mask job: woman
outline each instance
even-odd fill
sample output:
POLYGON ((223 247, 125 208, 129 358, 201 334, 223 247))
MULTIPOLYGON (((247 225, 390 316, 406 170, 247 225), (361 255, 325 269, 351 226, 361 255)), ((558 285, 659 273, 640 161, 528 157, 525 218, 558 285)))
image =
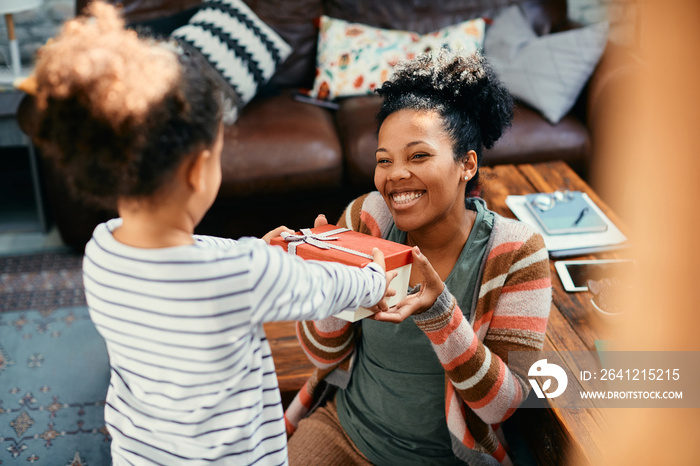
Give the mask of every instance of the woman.
POLYGON ((525 368, 508 366, 508 351, 536 351, 542 347, 551 298, 548 257, 541 237, 524 224, 504 218, 488 210, 482 199, 466 197, 477 185, 483 146, 490 149, 512 119, 512 99, 479 54, 461 58, 442 51, 436 58, 426 55, 403 64, 378 92, 384 99, 378 118, 379 127, 375 183, 377 190, 350 203, 338 224, 414 247, 414 265, 409 283, 413 293, 393 310, 380 312, 354 326, 334 318, 297 324, 300 342, 317 369, 286 412, 291 464, 506 464, 511 463, 495 432, 496 425, 509 417, 529 393, 525 368), (328 402, 301 421, 316 403, 325 398, 328 402), (323 388, 339 386, 335 396, 322 395, 323 388))

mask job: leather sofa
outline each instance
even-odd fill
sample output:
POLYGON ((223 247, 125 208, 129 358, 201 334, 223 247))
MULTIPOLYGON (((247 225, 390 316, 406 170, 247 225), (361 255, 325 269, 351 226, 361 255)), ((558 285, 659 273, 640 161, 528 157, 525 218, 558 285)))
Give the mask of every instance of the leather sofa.
MULTIPOLYGON (((378 96, 349 97, 339 101, 339 109, 333 110, 295 100, 292 95, 298 88, 311 88, 315 71, 317 19, 321 14, 383 28, 409 30, 425 33, 462 21, 481 16, 493 18, 499 10, 518 2, 539 35, 574 27, 568 20, 566 0, 417 0, 413 2, 392 0, 245 0, 254 12, 292 46, 293 51, 254 100, 243 109, 236 124, 226 128, 222 161, 223 181, 217 200, 198 228, 199 233, 227 236, 260 235, 281 224, 296 229, 310 225, 317 213, 325 213, 331 221, 335 220, 350 199, 373 188, 374 152, 376 145, 375 114, 380 106, 378 96)), ((573 110, 556 125, 549 124, 538 112, 523 104, 517 106, 512 127, 483 158, 484 165, 564 160, 585 178, 593 163, 592 126, 585 116, 597 112, 587 107, 587 95, 605 96, 603 89, 589 89, 590 84, 584 90, 573 110)), ((43 167, 51 214, 65 243, 81 252, 96 223, 113 216, 114 212, 97 211, 68 195, 61 182, 48 167, 43 167)), ((198 0, 118 0, 129 23, 137 27, 150 29, 157 34, 165 34, 186 22, 197 9, 198 0)), ((20 122, 28 132, 31 125, 31 99, 25 99, 20 110, 20 122)), ((598 69, 590 81, 600 87, 608 86, 611 82, 595 74, 610 71, 598 69)), ((77 0, 76 8, 80 12, 88 0, 77 0)))

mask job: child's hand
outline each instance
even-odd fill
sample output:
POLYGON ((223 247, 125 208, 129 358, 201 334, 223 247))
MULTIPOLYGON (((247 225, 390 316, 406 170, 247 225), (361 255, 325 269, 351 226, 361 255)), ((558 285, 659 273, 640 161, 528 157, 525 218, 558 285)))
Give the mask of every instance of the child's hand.
MULTIPOLYGON (((381 267, 385 272, 386 282, 384 295, 380 301, 368 309, 374 313, 381 312, 385 312, 389 310, 387 299, 395 295, 397 291, 389 288, 390 282, 397 276, 398 272, 394 271, 389 271, 387 274, 385 264, 384 255, 378 248, 374 248, 372 252, 373 258, 373 262, 381 267)), ((373 316, 368 317, 372 318, 373 316)))
POLYGON ((282 232, 293 233, 295 232, 285 226, 281 226, 274 229, 263 236, 262 239, 263 240, 269 245, 272 238, 274 238, 281 235, 282 232))
POLYGON ((369 317, 375 320, 395 323, 399 323, 412 315, 421 313, 431 308, 444 289, 444 284, 426 257, 420 253, 420 249, 416 246, 412 250, 414 265, 417 265, 423 277, 420 290, 416 293, 409 296, 397 304, 391 311, 385 312, 378 312, 369 317))
MULTIPOLYGON (((268 244, 270 244, 270 240, 275 237, 280 236, 282 232, 294 233, 294 231, 284 226, 280 226, 269 232, 261 238, 268 244)), ((324 214, 319 214, 316 218, 314 222, 314 228, 316 227, 323 226, 329 224, 324 214)))

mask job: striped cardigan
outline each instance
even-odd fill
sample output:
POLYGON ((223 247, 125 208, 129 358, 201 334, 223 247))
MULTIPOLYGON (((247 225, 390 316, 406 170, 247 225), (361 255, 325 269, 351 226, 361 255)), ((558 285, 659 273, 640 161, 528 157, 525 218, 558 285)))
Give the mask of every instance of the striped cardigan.
MULTIPOLYGON (((466 316, 446 287, 430 310, 412 317, 430 340, 446 373, 445 395, 447 424, 456 456, 471 464, 511 464, 510 459, 495 433, 499 423, 510 417, 528 394, 527 367, 514 367, 508 364, 508 351, 536 351, 542 348, 551 302, 551 286, 548 257, 541 236, 525 224, 496 215, 480 272, 481 279, 472 303, 461 303, 470 307, 466 316)), ((297 335, 304 350, 317 368, 290 405, 285 415, 288 435, 293 433, 299 420, 306 416, 322 395, 322 380, 346 388, 352 369, 356 326, 332 317, 324 320, 297 323, 297 335)), ((378 237, 386 237, 393 218, 379 192, 372 192, 352 201, 338 225, 378 237)))

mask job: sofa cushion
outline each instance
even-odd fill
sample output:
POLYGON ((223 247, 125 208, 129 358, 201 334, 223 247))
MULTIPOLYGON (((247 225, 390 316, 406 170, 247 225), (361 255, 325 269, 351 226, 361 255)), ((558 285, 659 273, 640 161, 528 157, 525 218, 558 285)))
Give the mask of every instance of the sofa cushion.
MULTIPOLYGON (((583 123, 572 115, 565 116, 556 126, 551 125, 536 111, 526 106, 521 105, 515 107, 513 124, 496 143, 492 149, 484 151, 482 165, 543 162, 553 160, 564 160, 579 172, 584 172, 591 142, 588 131, 583 123)), ((353 185, 367 189, 373 189, 374 170, 376 165, 375 154, 377 143, 376 131, 377 127, 375 116, 380 107, 381 98, 376 95, 342 100, 336 114, 337 126, 346 159, 348 175, 353 185)))
POLYGON ((492 65, 497 75, 505 84, 513 96, 537 109, 553 124, 558 123, 564 115, 570 111, 599 60, 607 43, 607 22, 577 29, 538 37, 522 13, 519 7, 514 5, 504 10, 493 22, 487 33, 484 46, 484 53, 492 65))
POLYGON ((340 186, 342 176, 342 158, 340 144, 330 111, 326 109, 294 100, 289 91, 278 95, 254 100, 242 111, 236 124, 226 128, 222 160, 222 184, 219 194, 220 198, 269 193, 282 193, 340 186))
POLYGON ((483 164, 490 166, 502 164, 534 163, 558 160, 562 160, 566 162, 579 173, 586 169, 591 142, 588 130, 581 120, 570 114, 562 118, 557 125, 552 125, 543 118, 540 113, 524 105, 515 105, 513 123, 496 143, 492 149, 484 151, 483 164))
POLYGON ((323 0, 324 15, 336 18, 382 28, 414 31, 423 34, 431 32, 453 24, 480 17, 495 18, 500 10, 511 4, 519 4, 538 35, 544 34, 565 29, 569 23, 567 15, 567 0, 424 0, 408 2, 404 0, 323 0))
POLYGON ((310 94, 312 98, 333 100, 338 97, 344 97, 370 94, 385 81, 389 78, 393 67, 402 59, 411 59, 423 52, 447 47, 451 50, 471 53, 482 48, 485 24, 483 19, 479 18, 452 25, 428 34, 419 34, 414 32, 378 28, 358 23, 351 23, 343 20, 322 16, 320 22, 315 81, 310 94))
POLYGON ((229 90, 225 112, 225 121, 230 124, 234 122, 241 108, 255 96, 259 87, 268 81, 277 68, 291 52, 290 46, 280 38, 276 32, 257 17, 253 11, 241 0, 211 0, 202 5, 201 9, 189 20, 188 24, 173 31, 171 36, 187 47, 201 53, 218 73, 227 86, 223 88, 229 90))
POLYGON ((360 96, 349 99, 343 99, 339 102, 340 107, 336 113, 336 125, 345 156, 348 176, 352 184, 366 190, 375 189, 373 180, 376 163, 375 152, 377 148, 377 124, 376 115, 380 107, 382 99, 376 95, 360 96))

